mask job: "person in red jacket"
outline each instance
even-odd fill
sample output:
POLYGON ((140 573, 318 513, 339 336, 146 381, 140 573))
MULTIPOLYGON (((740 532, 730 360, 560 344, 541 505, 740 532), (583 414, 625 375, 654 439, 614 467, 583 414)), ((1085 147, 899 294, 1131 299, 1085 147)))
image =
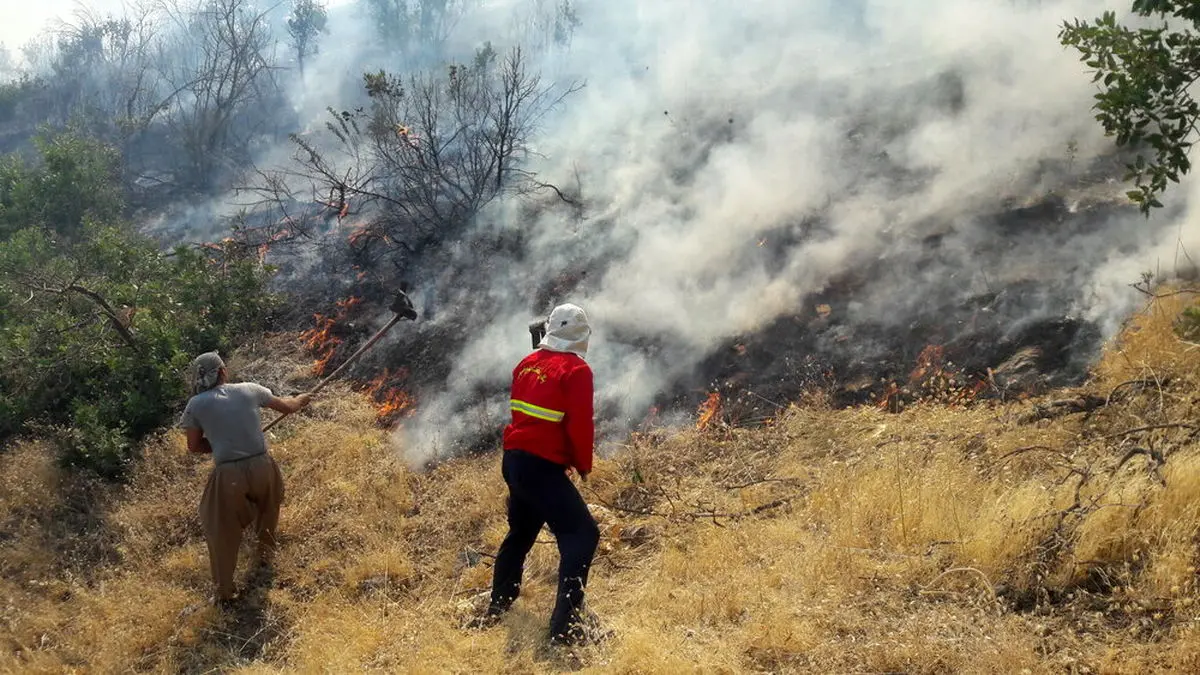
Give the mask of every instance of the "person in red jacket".
POLYGON ((577 644, 583 641, 582 607, 588 574, 599 540, 599 527, 568 475, 573 467, 585 481, 592 468, 594 436, 592 371, 584 359, 591 331, 585 311, 574 304, 556 306, 546 323, 546 332, 537 349, 514 368, 510 402, 512 417, 503 434, 502 474, 509 490, 507 509, 509 532, 500 547, 495 564, 490 605, 480 624, 489 626, 510 608, 519 595, 524 562, 544 524, 556 538, 560 559, 557 597, 550 623, 550 640, 557 644, 577 644))

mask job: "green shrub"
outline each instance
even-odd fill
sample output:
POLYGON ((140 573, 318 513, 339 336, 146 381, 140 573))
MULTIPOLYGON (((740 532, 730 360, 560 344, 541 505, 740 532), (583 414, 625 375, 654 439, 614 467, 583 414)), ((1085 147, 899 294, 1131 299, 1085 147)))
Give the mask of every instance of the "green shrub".
POLYGON ((261 329, 276 300, 266 289, 271 272, 252 255, 239 255, 237 251, 183 248, 168 253, 115 217, 118 173, 107 159, 107 151, 88 140, 62 139, 40 143, 44 163, 29 167, 10 158, 4 166, 12 180, 7 191, 0 186, 0 224, 6 214, 34 214, 37 218, 8 220, 18 228, 0 232, 0 440, 28 429, 47 431, 58 443, 64 464, 112 477, 122 476, 137 440, 168 422, 186 395, 184 372, 194 354, 213 349, 230 350, 245 336, 261 329), (91 160, 63 158, 64 147, 97 153, 91 160), (75 188, 47 191, 35 186, 60 185, 64 180, 75 188), (76 200, 71 204, 29 202, 56 199, 76 200))
POLYGON ((1184 310, 1175 322, 1175 332, 1180 338, 1191 341, 1200 341, 1200 306, 1194 306, 1184 310))
POLYGON ((87 470, 109 479, 122 477, 131 459, 131 437, 127 429, 119 425, 114 426, 102 413, 99 406, 77 402, 70 413, 70 424, 60 424, 37 427, 54 442, 58 449, 61 462, 67 467, 87 470))

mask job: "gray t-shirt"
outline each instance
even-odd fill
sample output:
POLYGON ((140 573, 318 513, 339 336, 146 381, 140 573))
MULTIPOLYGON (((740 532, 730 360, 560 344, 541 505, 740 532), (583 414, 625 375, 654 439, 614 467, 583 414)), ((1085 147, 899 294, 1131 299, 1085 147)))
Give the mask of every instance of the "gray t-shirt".
POLYGON ((211 445, 214 463, 219 464, 259 455, 267 451, 266 439, 260 428, 261 423, 259 409, 267 404, 273 396, 270 390, 257 383, 221 384, 188 400, 179 425, 184 428, 200 428, 211 445))

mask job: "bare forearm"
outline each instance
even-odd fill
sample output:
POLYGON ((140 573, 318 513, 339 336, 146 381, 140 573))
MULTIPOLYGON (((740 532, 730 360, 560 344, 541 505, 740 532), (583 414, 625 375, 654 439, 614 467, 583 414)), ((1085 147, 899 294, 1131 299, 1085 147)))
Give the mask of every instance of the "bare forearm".
POLYGON ((189 428, 187 431, 187 448, 190 453, 199 454, 212 454, 212 449, 209 440, 205 437, 200 429, 196 428, 189 428))
POLYGON ((299 396, 285 397, 282 400, 284 404, 288 409, 286 412, 290 413, 294 413, 303 408, 307 399, 303 399, 299 396))
POLYGON ((291 414, 296 412, 307 406, 311 399, 311 395, 306 393, 290 397, 274 397, 268 402, 267 407, 284 414, 291 414))

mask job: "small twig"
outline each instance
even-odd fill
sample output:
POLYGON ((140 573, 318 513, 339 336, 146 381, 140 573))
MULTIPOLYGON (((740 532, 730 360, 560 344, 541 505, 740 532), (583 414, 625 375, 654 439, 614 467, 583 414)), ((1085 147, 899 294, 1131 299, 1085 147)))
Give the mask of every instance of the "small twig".
POLYGON ((1049 452, 1061 452, 1054 448, 1042 445, 1033 445, 1015 449, 1004 454, 999 457, 997 461, 1002 461, 1014 456, 1028 452, 1037 450, 1041 450, 1049 452))
MULTIPOLYGON (((1144 386, 1155 384, 1155 380, 1145 379, 1135 379, 1123 382, 1117 385, 1110 391, 1105 400, 1105 408, 1109 405, 1112 400, 1112 398, 1118 391, 1124 387, 1137 385, 1144 386)), ((1167 379, 1163 381, 1166 383, 1167 379)))
POLYGON ((1035 404, 1032 410, 1021 417, 1021 423, 1031 423, 1039 420, 1055 418, 1074 413, 1088 413, 1102 406, 1107 405, 1107 400, 1091 394, 1083 394, 1071 399, 1056 400, 1045 404, 1035 404))
POLYGON ((1102 437, 1103 440, 1109 440, 1146 431, 1162 429, 1178 428, 1197 429, 1196 425, 1188 423, 1165 423, 1161 424, 1156 424, 1139 427, 1102 437))
POLYGON ((945 546, 961 544, 963 542, 956 540, 942 540, 931 542, 927 548, 924 554, 926 556, 932 555, 936 547, 941 546, 945 546))
POLYGON ((247 648, 254 639, 265 632, 269 625, 268 623, 264 622, 262 626, 254 633, 247 638, 246 638, 241 647, 238 651, 241 652, 247 648))
POLYGON ((732 485, 722 485, 722 489, 733 490, 742 489, 756 485, 767 483, 792 483, 802 480, 798 478, 776 478, 768 477, 740 484, 732 485))
POLYGON ((1152 448, 1135 447, 1129 450, 1122 458, 1112 472, 1114 474, 1122 468, 1130 459, 1139 454, 1146 456, 1150 471, 1161 485, 1165 487, 1166 482, 1159 469, 1166 462, 1161 452, 1152 448))
POLYGON ((667 501, 670 506, 672 513, 675 513, 677 509, 674 501, 669 493, 662 486, 658 486, 658 491, 667 501))
POLYGON ((1157 299, 1165 298, 1185 294, 1200 294, 1200 289, 1189 288, 1185 288, 1167 292, 1150 294, 1151 297, 1157 299))
POLYGON ((597 494, 594 489, 587 487, 587 491, 593 496, 596 501, 606 508, 612 510, 635 515, 648 516, 652 516, 668 518, 669 515, 650 510, 633 509, 609 503, 597 494))
POLYGON ((777 402, 767 398, 751 390, 747 390, 747 393, 758 398, 767 403, 772 405, 778 409, 782 410, 787 407, 777 402))
POLYGON ((970 574, 982 580, 984 587, 987 591, 997 611, 1001 611, 1001 604, 993 586, 988 577, 981 571, 972 567, 958 567, 946 570, 938 575, 932 580, 921 588, 921 594, 932 592, 931 587, 947 576, 954 573, 965 572, 970 574))
POLYGON ((758 514, 768 510, 772 510, 786 505, 790 503, 790 499, 780 499, 756 507, 749 512, 749 514, 758 514))
POLYGON ((1123 467, 1125 463, 1133 457, 1139 455, 1144 455, 1149 459, 1155 462, 1162 463, 1163 461, 1161 454, 1156 451, 1140 447, 1136 447, 1129 450, 1118 463, 1113 472, 1119 471, 1123 467))
POLYGON ((563 202, 580 209, 582 205, 580 202, 565 195, 559 188, 552 184, 546 183, 531 179, 531 183, 538 188, 549 189, 556 193, 557 197, 563 202))
POLYGON ((1153 369, 1150 369, 1151 374, 1157 387, 1159 402, 1159 414, 1165 416, 1165 399, 1163 389, 1165 383, 1165 379, 1160 377, 1153 369))
POLYGON ((749 510, 740 512, 719 513, 714 511, 686 513, 680 515, 687 517, 698 518, 713 518, 720 517, 732 519, 736 519, 751 515, 756 515, 760 513, 787 505, 791 502, 791 498, 785 498, 766 503, 749 510))

